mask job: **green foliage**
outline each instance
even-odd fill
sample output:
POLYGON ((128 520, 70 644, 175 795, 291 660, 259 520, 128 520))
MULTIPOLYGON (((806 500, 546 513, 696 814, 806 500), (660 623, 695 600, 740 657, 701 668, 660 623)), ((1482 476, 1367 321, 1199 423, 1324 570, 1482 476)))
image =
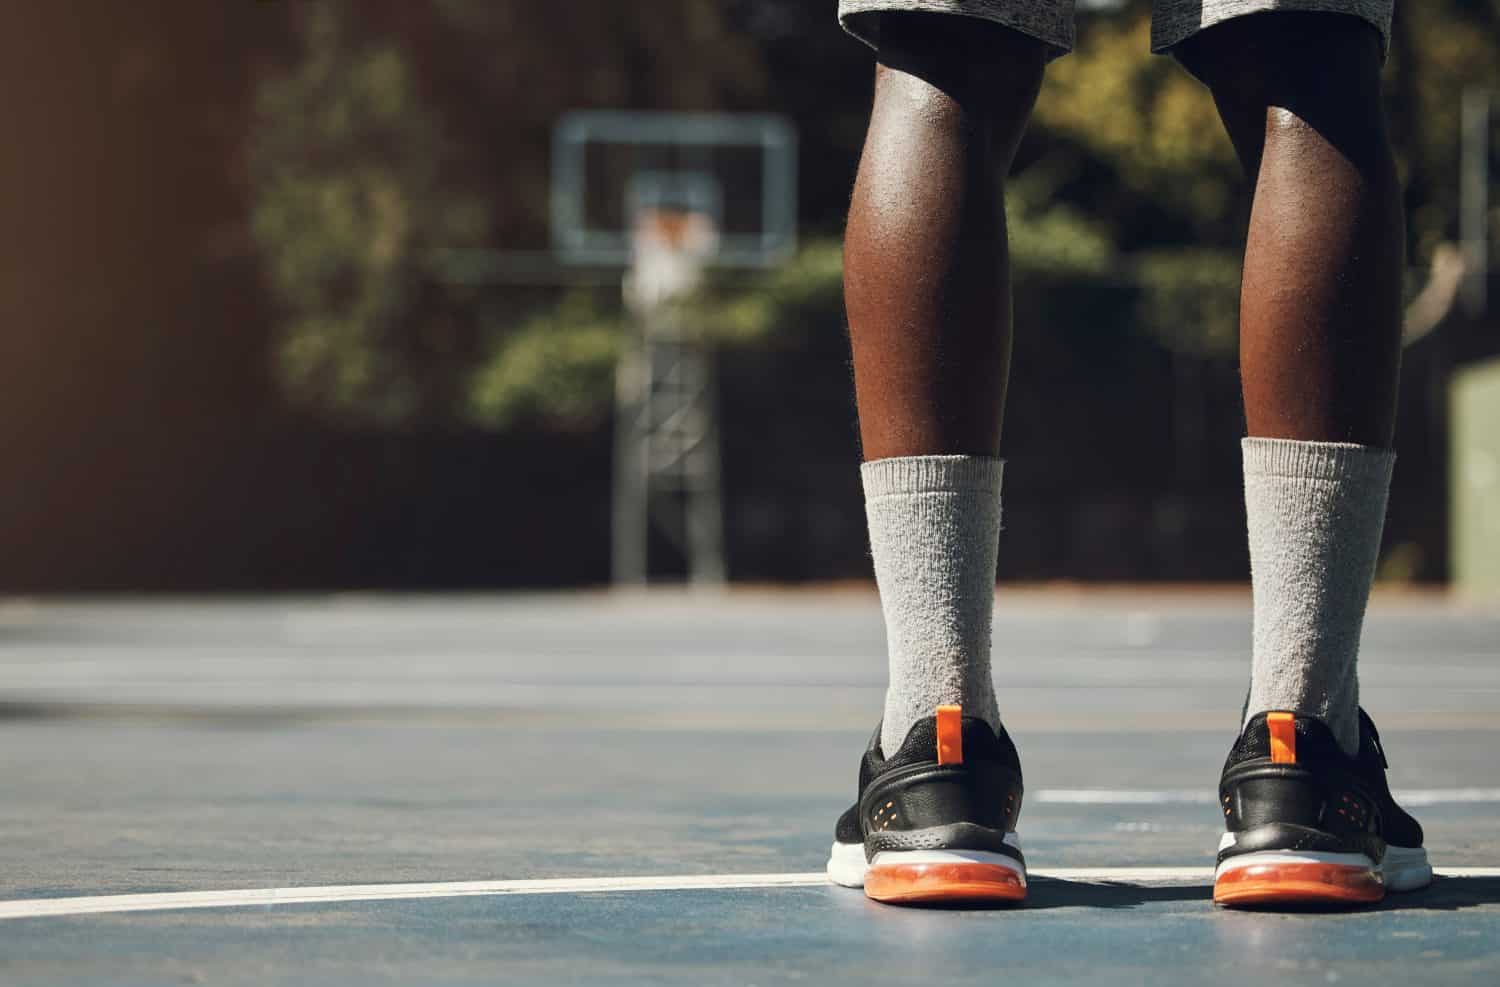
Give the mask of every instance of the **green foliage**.
POLYGON ((1084 26, 1076 52, 1051 64, 1033 119, 1049 150, 1029 171, 1042 171, 1046 182, 1061 183, 1071 176, 1085 176, 1063 191, 1099 222, 1106 224, 1119 247, 1127 251, 1158 241, 1160 227, 1186 227, 1199 237, 1224 237, 1241 181, 1239 168, 1207 91, 1169 58, 1149 57, 1150 13, 1138 5, 1132 12, 1107 18, 1091 18, 1084 26), (1141 216, 1152 217, 1149 224, 1140 223, 1141 216), (1100 168, 1109 178, 1101 182, 1100 168))
POLYGON ((1050 199, 1041 171, 1035 170, 1010 184, 1006 200, 1008 238, 1012 263, 1018 269, 1046 270, 1083 276, 1104 274, 1116 263, 1116 246, 1107 229, 1071 205, 1050 199))
POLYGON ((436 117, 421 103, 411 65, 394 46, 353 37, 342 3, 309 5, 302 58, 293 73, 266 81, 259 90, 258 123, 250 144, 255 192, 251 227, 263 256, 270 286, 284 314, 277 355, 279 377, 293 402, 326 410, 338 417, 392 423, 404 421, 436 402, 431 392, 441 378, 444 356, 458 350, 464 315, 435 304, 419 260, 425 248, 479 242, 483 232, 482 202, 447 185, 442 170, 446 149, 436 117))
POLYGON ((806 243, 790 263, 754 278, 718 279, 690 308, 686 317, 694 324, 703 326, 709 337, 727 345, 755 345, 773 341, 776 333, 820 325, 838 327, 842 310, 842 245, 836 240, 817 240, 806 243))
POLYGON ((529 422, 574 429, 595 425, 608 411, 615 365, 626 330, 619 313, 603 312, 590 292, 576 292, 552 309, 497 337, 470 379, 468 398, 469 418, 488 427, 503 429, 529 422))
MULTIPOLYGON (((506 429, 528 424, 566 430, 592 427, 607 415, 612 395, 614 364, 634 328, 616 300, 606 304, 597 293, 578 290, 515 328, 496 332, 477 364, 468 389, 468 418, 487 427, 506 429)), ((842 331, 842 247, 836 240, 809 242, 792 262, 756 277, 722 276, 711 280, 698 297, 685 300, 674 315, 682 325, 725 348, 775 345, 779 335, 798 329, 842 331)))
POLYGON ((1241 267, 1237 251, 1209 248, 1171 248, 1144 252, 1132 258, 1132 275, 1140 296, 1135 313, 1137 326, 1160 344, 1176 352, 1206 357, 1223 357, 1235 353, 1238 340, 1238 307, 1241 267))
POLYGON ((534 300, 510 306, 439 283, 427 260, 437 249, 490 246, 530 248, 545 238, 548 134, 560 112, 581 107, 618 105, 622 98, 665 107, 710 108, 754 97, 761 72, 752 43, 731 31, 718 7, 696 0, 659 0, 649 18, 614 0, 578 0, 567 16, 530 0, 414 0, 393 20, 344 0, 319 0, 297 6, 302 48, 286 72, 269 76, 258 85, 257 120, 249 143, 254 189, 252 228, 280 314, 275 357, 277 378, 291 402, 337 420, 394 426, 433 421, 477 420, 504 426, 528 416, 574 423, 590 418, 592 404, 576 398, 581 389, 606 387, 598 368, 612 350, 617 315, 585 315, 575 301, 528 322, 515 312, 534 308, 534 300), (521 368, 535 368, 537 383, 523 382, 521 368))
MULTIPOLYGON (((1398 4, 1395 35, 1387 72, 1387 95, 1399 159, 1408 185, 1408 222, 1413 264, 1424 268, 1440 243, 1456 239, 1462 95, 1470 87, 1495 91, 1500 83, 1500 0, 1430 0, 1422 3, 1398 4)), ((1500 210, 1493 212, 1494 228, 1500 229, 1500 210)))

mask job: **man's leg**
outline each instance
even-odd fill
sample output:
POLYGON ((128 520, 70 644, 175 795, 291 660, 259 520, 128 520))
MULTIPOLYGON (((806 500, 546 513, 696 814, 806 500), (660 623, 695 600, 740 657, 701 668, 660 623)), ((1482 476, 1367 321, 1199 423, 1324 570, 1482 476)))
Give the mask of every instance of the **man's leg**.
POLYGON ((1026 893, 1025 865, 1015 831, 1023 787, 1018 754, 999 721, 989 660, 1000 502, 999 439, 1010 348, 1010 299, 1002 184, 1034 102, 1049 47, 1066 48, 1072 31, 1063 3, 977 0, 842 0, 840 19, 878 51, 875 103, 846 232, 845 282, 865 464, 862 469, 872 550, 887 630, 890 676, 882 724, 861 762, 858 799, 838 820, 827 872, 832 880, 885 902, 927 902, 955 898, 1018 902, 1026 893), (962 16, 892 13, 915 6, 962 16))
MULTIPOLYGON (((1385 757, 1372 723, 1359 711, 1356 660, 1363 617, 1379 549, 1393 458, 1391 444, 1399 362, 1404 228, 1397 181, 1380 103, 1381 38, 1367 22, 1352 15, 1301 13, 1265 13, 1212 27, 1177 49, 1178 58, 1210 86, 1237 151, 1256 183, 1241 298, 1241 363, 1249 435, 1244 444, 1246 501, 1254 597, 1254 651, 1246 720, 1221 775, 1220 794, 1228 830, 1219 847, 1213 898, 1221 904, 1261 906, 1375 902, 1389 890, 1412 890, 1432 880, 1420 825, 1393 801, 1385 777, 1385 757)), ((1350 0, 1350 11, 1388 13, 1376 0, 1350 0)))
POLYGON ((1355 16, 1296 12, 1263 14, 1228 21, 1194 36, 1177 50, 1178 58, 1211 89, 1233 144, 1255 186, 1241 297, 1241 365, 1249 437, 1245 444, 1246 489, 1255 605, 1254 661, 1247 719, 1265 710, 1288 710, 1324 718, 1347 753, 1359 747, 1355 655, 1382 532, 1392 461, 1392 440, 1399 364, 1404 231, 1399 187, 1380 102, 1381 36, 1369 23, 1355 16))
POLYGON ((998 451, 1010 349, 1010 295, 1002 185, 1038 91, 1047 51, 1042 42, 971 17, 887 14, 882 27, 873 114, 857 178, 846 236, 845 284, 865 466, 864 478, 873 555, 888 631, 890 682, 881 735, 885 752, 898 750, 912 725, 942 704, 961 704, 965 713, 999 725, 989 661, 1001 473, 998 451))

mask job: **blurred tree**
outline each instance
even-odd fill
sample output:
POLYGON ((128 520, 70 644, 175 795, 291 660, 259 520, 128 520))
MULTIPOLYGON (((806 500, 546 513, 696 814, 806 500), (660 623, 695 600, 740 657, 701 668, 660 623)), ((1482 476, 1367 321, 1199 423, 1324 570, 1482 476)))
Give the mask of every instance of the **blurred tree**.
POLYGON ((507 429, 528 425, 556 429, 580 430, 598 426, 608 413, 616 361, 624 333, 621 314, 592 291, 576 291, 555 307, 541 311, 511 331, 497 334, 484 360, 470 380, 467 409, 471 419, 487 427, 507 429))
POLYGON ((267 276, 285 315, 277 353, 281 379, 296 403, 324 407, 340 415, 396 423, 440 414, 455 379, 465 372, 472 357, 473 315, 437 289, 416 261, 423 249, 480 242, 485 226, 484 199, 448 182, 444 167, 453 154, 434 113, 425 106, 410 62, 388 41, 358 37, 344 3, 330 2, 307 7, 303 23, 304 55, 290 74, 264 82, 259 95, 259 122, 251 148, 257 192, 252 227, 265 256, 267 276))
MULTIPOLYGON (((698 108, 754 104, 760 89, 753 45, 729 34, 717 5, 689 0, 656 0, 650 13, 604 0, 574 3, 569 18, 535 3, 438 0, 422 3, 322 1, 293 5, 303 48, 288 70, 262 82, 251 148, 256 188, 253 227, 282 316, 276 355, 280 379, 293 401, 343 420, 403 424, 459 421, 476 409, 493 420, 508 421, 512 398, 498 391, 524 350, 526 366, 553 349, 526 350, 541 339, 537 325, 517 317, 516 308, 442 286, 424 261, 432 249, 498 242, 506 247, 535 246, 546 234, 548 136, 559 114, 587 105, 698 108)), ((606 347, 562 345, 555 354, 610 353, 606 347)))
POLYGON ((1118 248, 1126 251, 1163 244, 1230 245, 1239 237, 1240 170, 1206 89, 1168 58, 1149 57, 1150 4, 1134 3, 1126 14, 1082 18, 1077 51, 1051 64, 1035 114, 1031 157, 1023 163, 1021 173, 1035 184, 1048 183, 1050 201, 1066 201, 1103 225, 1118 248))
POLYGON ((1461 105, 1464 89, 1474 86, 1500 91, 1500 0, 1428 0, 1422 3, 1397 3, 1387 83, 1395 142, 1406 181, 1410 259, 1413 266, 1426 267, 1440 243, 1457 238, 1461 105))

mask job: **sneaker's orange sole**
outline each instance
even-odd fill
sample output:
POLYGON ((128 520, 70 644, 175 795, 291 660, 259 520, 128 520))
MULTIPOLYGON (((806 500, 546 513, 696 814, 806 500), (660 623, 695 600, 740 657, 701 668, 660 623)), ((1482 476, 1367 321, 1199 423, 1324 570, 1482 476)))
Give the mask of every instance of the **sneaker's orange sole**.
POLYGON ((1299 906, 1372 904, 1383 900, 1386 890, 1382 876, 1372 868, 1340 864, 1309 862, 1267 862, 1252 864, 1223 872, 1216 878, 1213 897, 1216 903, 1229 906, 1299 906))
POLYGON ((864 888, 868 898, 887 903, 918 903, 960 901, 1021 902, 1026 897, 1026 885, 1023 877, 1015 871, 1001 865, 973 862, 947 862, 943 863, 902 863, 873 866, 866 874, 864 888))

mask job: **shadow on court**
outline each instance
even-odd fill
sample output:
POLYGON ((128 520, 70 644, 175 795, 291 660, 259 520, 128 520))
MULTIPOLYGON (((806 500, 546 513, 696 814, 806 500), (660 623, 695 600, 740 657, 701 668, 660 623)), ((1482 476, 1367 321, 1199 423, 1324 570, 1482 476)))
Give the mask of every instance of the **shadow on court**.
POLYGON ((1134 908, 1149 903, 1207 901, 1211 899, 1212 890, 1210 885, 1184 885, 1146 886, 1138 884, 1110 882, 1088 882, 1034 877, 1029 883, 1026 909, 1039 909, 1080 907, 1114 909, 1134 908))
MULTIPOLYGON (((1150 904, 1211 902, 1212 885, 1204 884, 1155 886, 1121 882, 1093 882, 1036 877, 1031 879, 1027 898, 1022 908, 1029 910, 1072 908, 1128 909, 1150 904)), ((1422 910, 1455 911, 1500 903, 1500 877, 1436 877, 1433 885, 1421 891, 1389 895, 1380 905, 1365 907, 1304 908, 1295 911, 1343 913, 1365 911, 1399 911, 1422 910)), ((939 907, 954 910, 983 910, 996 907, 991 905, 949 905, 939 907)), ((998 910, 1009 910, 1014 906, 1000 906, 998 910)))
POLYGON ((1408 910, 1418 909, 1453 911, 1489 905, 1500 904, 1500 878, 1490 877, 1438 876, 1429 888, 1419 891, 1388 896, 1376 909, 1383 911, 1408 910))

